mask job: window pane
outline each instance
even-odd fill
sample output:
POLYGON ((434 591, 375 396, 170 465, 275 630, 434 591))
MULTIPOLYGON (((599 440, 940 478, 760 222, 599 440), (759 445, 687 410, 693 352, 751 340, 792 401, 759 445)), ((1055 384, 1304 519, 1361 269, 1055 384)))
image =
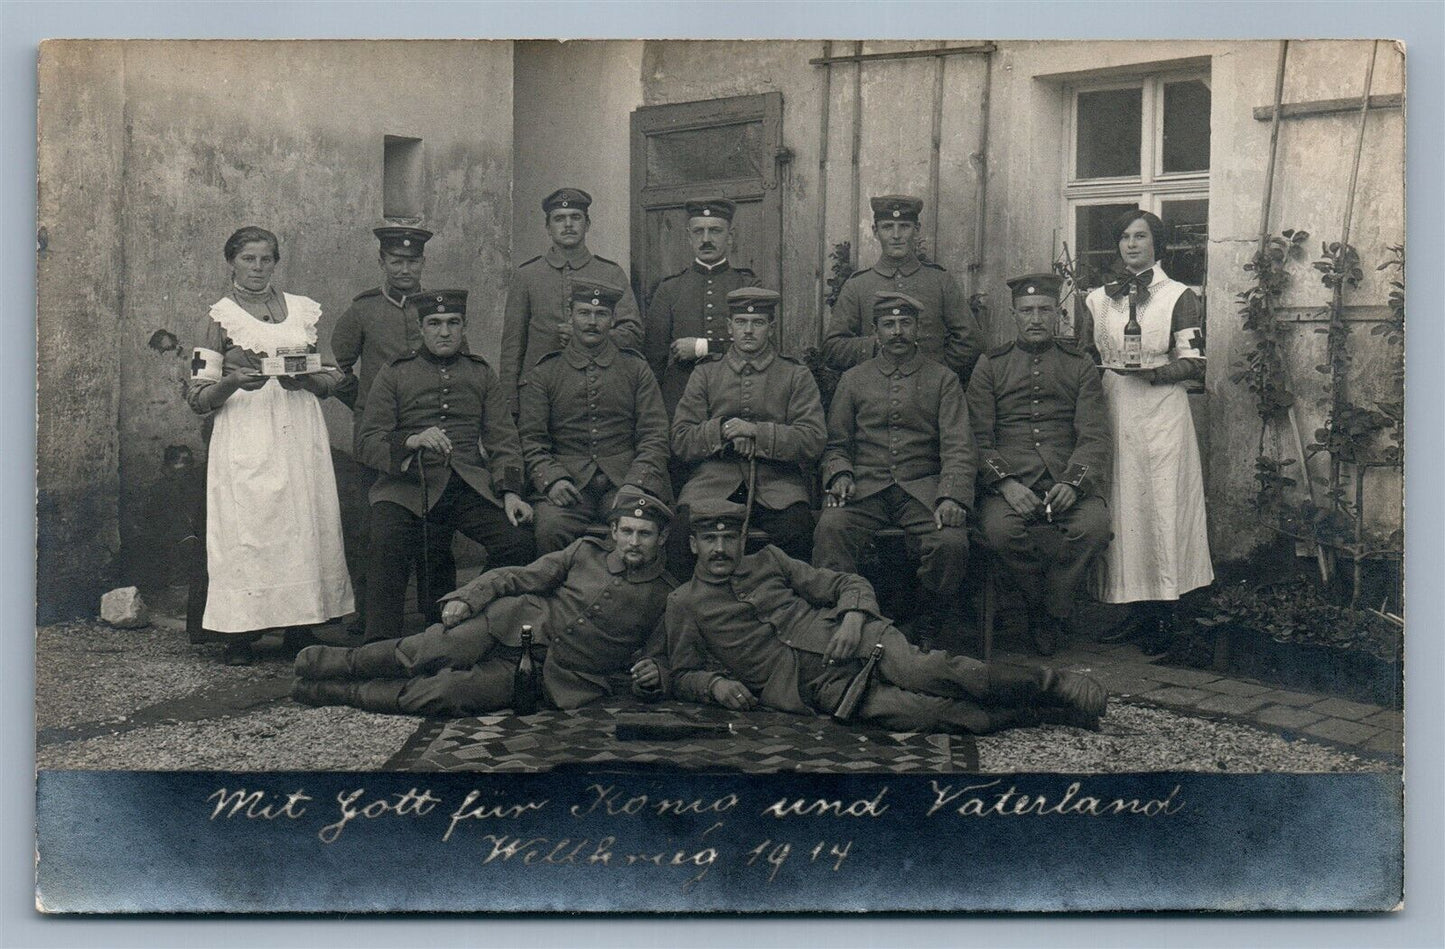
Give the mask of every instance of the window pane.
POLYGON ((1162 169, 1163 173, 1202 171, 1209 169, 1211 93, 1203 79, 1166 83, 1164 87, 1164 103, 1162 169))
POLYGON ((1075 233, 1079 246, 1072 249, 1075 263, 1076 283, 1081 293, 1103 284, 1118 262, 1117 246, 1111 234, 1114 219, 1124 212, 1137 209, 1138 201, 1128 203, 1079 206, 1075 209, 1075 233))
POLYGON ((1076 174, 1079 179, 1140 175, 1141 130, 1142 124, 1142 87, 1080 93, 1077 98, 1077 133, 1076 174))
POLYGON ((647 184, 651 186, 760 177, 764 167, 764 158, 761 153, 764 139, 761 121, 693 129, 649 135, 647 139, 647 184))
POLYGON ((1166 272, 1176 280, 1192 286, 1202 286, 1205 282, 1207 266, 1208 216, 1208 199, 1164 200, 1161 205, 1161 218, 1169 232, 1168 245, 1162 262, 1166 272))

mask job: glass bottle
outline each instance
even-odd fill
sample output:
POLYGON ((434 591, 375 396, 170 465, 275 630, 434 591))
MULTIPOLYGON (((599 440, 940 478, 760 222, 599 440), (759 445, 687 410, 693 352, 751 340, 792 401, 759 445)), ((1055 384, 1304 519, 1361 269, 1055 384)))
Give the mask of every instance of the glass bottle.
POLYGON ((540 700, 540 671, 532 655, 533 627, 529 624, 523 624, 520 631, 521 651, 514 674, 513 691, 513 712, 518 715, 528 715, 537 711, 540 700))
POLYGON ((874 668, 882 656, 884 646, 878 642, 873 648, 864 666, 849 683, 832 716, 837 720, 843 723, 852 719, 865 693, 874 668))
POLYGON ((1142 329, 1137 317, 1137 301, 1136 292, 1131 288, 1129 295, 1129 318, 1124 328, 1123 345, 1123 360, 1124 368, 1131 369, 1137 369, 1142 368, 1142 329))

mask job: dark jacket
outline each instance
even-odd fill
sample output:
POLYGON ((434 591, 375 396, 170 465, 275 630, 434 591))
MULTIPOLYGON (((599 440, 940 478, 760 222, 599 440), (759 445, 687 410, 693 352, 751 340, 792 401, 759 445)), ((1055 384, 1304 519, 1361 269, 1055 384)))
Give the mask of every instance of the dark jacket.
POLYGON ((444 429, 454 449, 448 461, 429 455, 426 462, 427 505, 436 505, 454 472, 486 500, 501 507, 501 492, 523 492, 523 467, 517 431, 494 372, 479 355, 462 353, 443 361, 424 350, 400 357, 380 370, 370 392, 355 448, 357 459, 382 473, 370 490, 370 502, 390 501, 402 505, 418 516, 424 515, 422 490, 414 467, 416 454, 405 447, 406 438, 434 426, 444 429))

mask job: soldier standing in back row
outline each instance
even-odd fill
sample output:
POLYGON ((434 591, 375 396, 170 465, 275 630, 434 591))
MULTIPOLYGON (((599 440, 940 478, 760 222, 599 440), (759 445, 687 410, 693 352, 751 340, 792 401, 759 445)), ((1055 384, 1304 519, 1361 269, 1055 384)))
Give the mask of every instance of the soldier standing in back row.
MULTIPOLYGON (((359 433, 370 387, 380 369, 405 353, 420 349, 423 344, 415 307, 406 297, 423 292, 421 278, 426 262, 423 249, 434 233, 418 227, 390 225, 372 229, 380 245, 378 261, 384 282, 357 295, 336 322, 331 338, 332 351, 345 378, 335 394, 354 411, 353 444, 359 433)), ((346 552, 359 615, 355 631, 365 630, 369 490, 378 475, 355 459, 352 471, 341 472, 343 527, 346 552)), ((430 571, 439 586, 455 587, 455 566, 450 537, 437 532, 428 554, 430 571)), ((427 618, 430 623, 439 620, 438 606, 428 603, 427 618)))
POLYGON ((661 387, 664 404, 670 416, 681 396, 694 366, 704 357, 724 353, 731 342, 726 294, 740 287, 759 285, 751 269, 732 267, 729 257, 734 238, 733 219, 737 206, 723 197, 689 201, 686 205, 688 238, 695 260, 686 268, 661 280, 653 293, 646 312, 644 351, 661 387))
POLYGON ((505 307, 501 353, 500 381, 514 418, 519 410, 518 385, 525 375, 545 354, 564 347, 571 332, 566 318, 573 281, 598 281, 625 289, 615 310, 611 337, 619 348, 641 350, 643 333, 638 310, 627 275, 617 263, 592 254, 585 243, 590 221, 591 196, 581 189, 561 188, 541 202, 552 249, 523 263, 513 275, 505 307))
POLYGON ((967 301, 953 277, 939 264, 919 260, 917 245, 922 199, 904 195, 887 195, 870 199, 874 215, 873 234, 880 244, 881 255, 872 268, 854 272, 844 284, 828 316, 823 352, 828 364, 842 371, 873 358, 880 351, 872 331, 872 305, 880 292, 900 293, 920 302, 918 341, 920 352, 954 370, 963 385, 985 346, 967 301))

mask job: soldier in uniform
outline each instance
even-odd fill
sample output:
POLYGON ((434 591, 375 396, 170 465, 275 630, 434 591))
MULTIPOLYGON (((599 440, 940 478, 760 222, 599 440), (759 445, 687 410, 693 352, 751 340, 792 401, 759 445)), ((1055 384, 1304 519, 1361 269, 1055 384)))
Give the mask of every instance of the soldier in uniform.
POLYGON ((417 635, 368 644, 354 649, 319 646, 303 649, 296 658, 293 697, 308 705, 348 704, 372 711, 440 716, 462 716, 511 707, 515 670, 521 651, 520 626, 531 625, 536 633, 544 698, 555 707, 569 709, 628 691, 642 699, 660 699, 667 691, 662 618, 668 593, 676 586, 664 571, 661 551, 672 512, 661 501, 642 493, 619 492, 609 516, 612 544, 586 536, 525 566, 494 568, 446 597, 442 622, 417 635))
POLYGON ((693 263, 677 273, 663 278, 654 290, 646 311, 644 352, 659 381, 666 410, 671 416, 698 359, 724 353, 731 342, 726 295, 739 287, 759 285, 751 269, 732 267, 728 257, 735 237, 732 222, 736 208, 732 201, 719 197, 686 202, 687 234, 694 256, 693 263))
POLYGON ((625 291, 622 287, 577 281, 573 286, 571 304, 571 338, 564 349, 547 354, 526 376, 520 390, 519 431, 523 455, 536 495, 534 509, 537 550, 544 554, 566 547, 612 507, 612 497, 621 489, 641 489, 659 497, 671 497, 668 475, 669 441, 668 420, 655 378, 639 352, 618 349, 610 338, 613 310, 625 291))
MULTIPOLYGON (((424 519, 427 534, 451 536, 457 529, 486 548, 491 565, 527 563, 533 555, 530 506, 522 499, 523 467, 516 428, 494 373, 480 356, 463 351, 467 291, 453 290, 414 296, 423 345, 382 368, 371 387, 356 447, 356 457, 380 473, 371 490, 366 639, 390 639, 400 635, 408 569, 422 541, 424 519)), ((428 584, 418 584, 418 602, 436 601, 447 591, 444 579, 428 575, 428 584)))
POLYGON ((616 262, 591 254, 585 241, 590 222, 591 195, 579 189, 561 188, 543 199, 544 223, 553 245, 550 250, 523 263, 513 275, 505 306, 501 352, 501 383, 514 417, 518 411, 518 386, 525 373, 547 353, 564 347, 570 330, 566 312, 573 281, 596 281, 624 288, 624 293, 615 310, 611 335, 618 348, 641 349, 643 334, 639 313, 626 273, 616 262))
POLYGON ((815 565, 850 573, 856 572, 859 554, 871 533, 893 524, 906 530, 909 546, 920 553, 919 579, 922 597, 913 630, 921 646, 930 647, 961 588, 969 551, 965 518, 974 496, 975 456, 963 390, 955 374, 922 354, 916 336, 923 304, 909 296, 884 291, 875 298, 873 312, 879 355, 842 374, 828 413, 828 444, 822 463, 825 503, 815 536, 815 565))
POLYGON ((1043 667, 980 662, 972 658, 916 648, 880 613, 871 585, 858 575, 811 567, 770 546, 744 556, 742 533, 743 508, 733 503, 713 500, 701 502, 692 510, 690 543, 698 558, 693 577, 668 596, 665 620, 673 693, 679 698, 744 711, 758 706, 801 714, 833 714, 850 682, 860 673, 864 658, 880 646, 883 651, 857 713, 859 718, 898 731, 944 731, 981 734, 1012 726, 1052 722, 1095 728, 1106 709, 1107 693, 1097 681, 1080 674, 1043 667))
MULTIPOLYGON (((433 232, 418 227, 384 226, 372 230, 379 242, 379 264, 384 282, 357 295, 332 329, 331 348, 344 377, 336 394, 353 410, 353 443, 360 429, 368 392, 379 369, 398 357, 421 348, 421 334, 414 307, 407 306, 407 295, 422 292, 421 279, 426 260, 423 249, 433 232)), ((360 617, 358 628, 364 630, 367 549, 368 494, 377 472, 352 460, 341 480, 349 489, 342 501, 346 553, 360 617)), ((449 588, 455 586, 455 566, 450 539, 439 533, 427 554, 430 571, 449 588)), ((435 621, 440 615, 429 613, 428 620, 435 621)))
POLYGON ((772 339, 779 293, 763 288, 745 287, 728 293, 732 345, 726 354, 706 357, 694 370, 673 416, 672 451, 680 461, 697 465, 679 496, 679 505, 689 505, 705 498, 725 498, 739 502, 747 502, 750 476, 755 476, 752 499, 753 523, 767 532, 773 543, 791 555, 805 559, 810 552, 813 526, 807 483, 824 446, 825 422, 819 391, 810 370, 798 360, 779 354, 772 339))
POLYGON ((822 355, 832 367, 843 370, 872 358, 878 351, 876 338, 871 332, 871 307, 879 291, 899 292, 921 302, 918 337, 921 352, 955 371, 964 385, 985 344, 966 300, 953 277, 937 263, 920 261, 917 250, 922 199, 904 195, 886 195, 870 199, 874 215, 873 231, 882 252, 874 267, 854 272, 845 282, 829 314, 822 355))
POLYGON ((979 455, 979 524, 986 544, 999 560, 1003 575, 1020 590, 1027 606, 1030 637, 1038 653, 1050 656, 1067 630, 1076 589, 1111 538, 1107 496, 1113 444, 1098 370, 1090 358, 1054 337, 1061 280, 1051 273, 1034 273, 1009 280, 1017 338, 981 357, 969 383, 967 401, 979 455))

